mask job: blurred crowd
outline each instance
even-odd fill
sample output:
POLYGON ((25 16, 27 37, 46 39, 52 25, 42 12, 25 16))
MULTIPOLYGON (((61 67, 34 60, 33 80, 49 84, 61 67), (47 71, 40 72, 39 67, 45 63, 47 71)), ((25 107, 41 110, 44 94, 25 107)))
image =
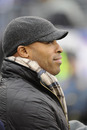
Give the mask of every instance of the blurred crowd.
POLYGON ((86 118, 87 112, 87 66, 87 62, 86 58, 87 54, 87 0, 0 0, 0 69, 2 64, 3 56, 3 52, 1 47, 3 34, 5 28, 10 21, 15 18, 21 16, 29 15, 38 16, 45 18, 51 21, 55 26, 62 27, 63 29, 67 29, 69 31, 69 35, 64 39, 57 42, 62 46, 64 50, 63 57, 63 63, 61 66, 61 71, 59 75, 57 76, 64 91, 68 107, 69 113, 69 119, 77 119, 81 121, 86 124, 87 124, 87 116, 86 118))
POLYGON ((35 15, 40 16, 46 18, 50 20, 55 24, 57 25, 61 25, 70 27, 74 27, 85 28, 87 25, 87 1, 85 0, 0 0, 0 32, 2 36, 2 33, 7 24, 14 18, 19 16, 28 15, 35 15))

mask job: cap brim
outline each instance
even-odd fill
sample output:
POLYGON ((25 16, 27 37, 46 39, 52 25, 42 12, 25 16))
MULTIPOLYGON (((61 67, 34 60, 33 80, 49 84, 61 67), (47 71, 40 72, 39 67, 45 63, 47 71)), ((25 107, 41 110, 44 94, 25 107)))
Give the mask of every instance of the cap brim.
POLYGON ((43 37, 39 38, 39 41, 42 42, 47 42, 51 41, 58 40, 62 39, 67 36, 68 32, 69 31, 58 30, 56 29, 55 31, 43 37))

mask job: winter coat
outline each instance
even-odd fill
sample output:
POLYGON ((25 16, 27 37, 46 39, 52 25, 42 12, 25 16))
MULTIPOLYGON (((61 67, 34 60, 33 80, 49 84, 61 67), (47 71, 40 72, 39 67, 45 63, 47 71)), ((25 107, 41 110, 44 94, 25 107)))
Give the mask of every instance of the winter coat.
POLYGON ((40 83, 40 79, 38 78, 37 73, 26 67, 12 61, 6 59, 3 61, 2 74, 2 79, 0 85, 0 120, 4 123, 6 130, 68 130, 68 124, 65 118, 64 112, 58 99, 47 87, 40 83))

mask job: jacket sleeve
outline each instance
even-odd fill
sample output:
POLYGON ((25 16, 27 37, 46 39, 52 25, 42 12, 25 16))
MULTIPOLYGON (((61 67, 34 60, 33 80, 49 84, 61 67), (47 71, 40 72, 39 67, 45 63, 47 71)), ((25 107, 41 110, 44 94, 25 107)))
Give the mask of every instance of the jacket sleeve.
POLYGON ((53 111, 50 107, 49 104, 46 103, 46 102, 39 100, 35 101, 37 100, 33 101, 34 100, 30 101, 30 100, 25 102, 21 101, 20 102, 19 104, 19 102, 13 105, 15 106, 14 109, 15 112, 13 112, 11 113, 11 117, 9 118, 13 118, 10 120, 13 120, 13 123, 16 130, 35 130, 33 129, 38 130, 59 130, 61 129, 57 126, 59 125, 57 124, 55 115, 53 111), (20 103, 22 105, 19 105, 20 103))

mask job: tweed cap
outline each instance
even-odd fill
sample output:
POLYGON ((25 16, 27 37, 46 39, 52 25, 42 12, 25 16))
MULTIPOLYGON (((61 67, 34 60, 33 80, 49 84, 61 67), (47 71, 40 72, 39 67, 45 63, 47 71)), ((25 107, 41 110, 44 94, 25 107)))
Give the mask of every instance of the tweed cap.
POLYGON ((39 17, 33 16, 22 16, 24 17, 19 17, 15 19, 14 19, 8 24, 6 29, 4 33, 2 46, 5 56, 10 56, 16 53, 17 49, 18 46, 21 45, 25 45, 25 46, 35 42, 49 42, 54 40, 58 40, 64 38, 67 34, 69 32, 61 30, 60 30, 55 27, 51 22, 45 19, 39 17))

